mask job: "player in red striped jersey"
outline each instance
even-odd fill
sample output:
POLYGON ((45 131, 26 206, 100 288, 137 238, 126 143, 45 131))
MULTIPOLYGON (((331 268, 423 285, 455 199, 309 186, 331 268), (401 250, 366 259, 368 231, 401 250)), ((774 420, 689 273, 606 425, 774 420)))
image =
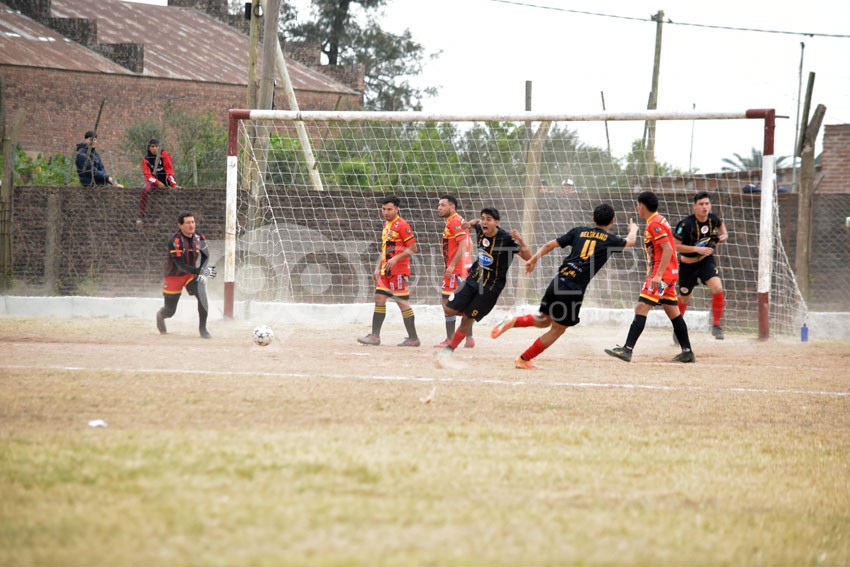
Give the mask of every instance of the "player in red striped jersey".
MULTIPOLYGON (((442 235, 442 254, 445 265, 445 269, 443 273, 441 289, 442 296, 441 301, 444 311, 445 317, 446 339, 440 343, 436 344, 434 348, 443 348, 449 345, 455 332, 457 316, 453 314, 449 315, 446 311, 446 305, 450 296, 459 290, 467 276, 469 267, 468 263, 470 242, 468 229, 463 228, 465 221, 461 215, 457 213, 458 200, 454 196, 446 194, 441 197, 438 203, 437 210, 439 216, 445 219, 445 226, 442 235)), ((465 341, 465 348, 474 348, 474 340, 472 336, 472 328, 465 341)))
POLYGON ((660 304, 670 320, 682 351, 673 361, 686 363, 695 362, 695 355, 691 349, 687 326, 679 310, 675 286, 678 276, 678 263, 675 252, 675 243, 670 225, 666 219, 657 212, 659 203, 657 195, 649 190, 639 194, 637 200, 637 214, 646 221, 644 236, 644 243, 648 264, 647 272, 626 341, 624 346, 604 350, 611 356, 627 362, 631 360, 634 347, 645 327, 647 315, 654 306, 660 304))
POLYGON ((400 200, 395 195, 383 199, 381 210, 385 223, 382 231, 380 256, 372 277, 376 284, 374 299, 375 303, 372 324, 372 333, 357 339, 361 344, 380 345, 380 331, 386 315, 386 304, 389 298, 394 298, 401 312, 408 335, 398 346, 419 347, 420 341, 415 330, 414 312, 408 300, 410 293, 408 282, 410 274, 410 257, 418 251, 415 235, 409 224, 399 216, 400 200))

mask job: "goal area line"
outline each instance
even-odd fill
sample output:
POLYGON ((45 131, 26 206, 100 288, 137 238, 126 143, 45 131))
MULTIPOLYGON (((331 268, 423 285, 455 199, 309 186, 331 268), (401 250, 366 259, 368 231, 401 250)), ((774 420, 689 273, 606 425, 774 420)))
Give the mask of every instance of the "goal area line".
MULTIPOLYGON (((557 380, 553 381, 522 378, 515 379, 475 378, 459 376, 431 376, 322 373, 252 371, 224 371, 176 368, 165 368, 149 369, 133 368, 49 365, 36 367, 24 365, 7 364, 0 367, 12 370, 51 370, 71 373, 80 372, 95 372, 170 375, 207 375, 227 377, 239 376, 243 377, 280 378, 313 380, 318 379, 382 382, 410 382, 436 385, 443 384, 476 384, 481 386, 538 387, 550 388, 678 392, 744 394, 756 394, 827 397, 850 397, 850 391, 809 390, 788 388, 764 388, 731 386, 727 387, 717 387, 694 385, 676 385, 609 382, 590 382, 557 380)), ((669 362, 644 362, 634 366, 651 366, 670 367, 669 362)), ((709 362, 701 365, 713 368, 732 367, 726 364, 717 364, 709 362)), ((773 369, 788 369, 788 366, 774 365, 773 369)))

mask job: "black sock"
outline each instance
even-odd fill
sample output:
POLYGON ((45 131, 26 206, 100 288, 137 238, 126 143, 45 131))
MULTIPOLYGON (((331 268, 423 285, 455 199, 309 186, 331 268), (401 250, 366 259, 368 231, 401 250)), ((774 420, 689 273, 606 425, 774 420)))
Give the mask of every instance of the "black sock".
POLYGON ((372 329, 372 334, 376 336, 380 336, 380 332, 386 315, 386 305, 382 306, 375 306, 373 314, 372 329))
POLYGON ((636 344, 645 327, 647 318, 646 316, 636 314, 630 327, 627 338, 625 348, 632 350, 636 344))
POLYGON ((418 338, 415 327, 415 320, 414 313, 412 308, 402 311, 402 315, 406 330, 409 338, 414 339, 418 338))
POLYGON ((687 351, 691 350, 691 344, 690 344, 688 331, 686 323, 683 317, 680 315, 671 321, 675 335, 683 351, 687 351))

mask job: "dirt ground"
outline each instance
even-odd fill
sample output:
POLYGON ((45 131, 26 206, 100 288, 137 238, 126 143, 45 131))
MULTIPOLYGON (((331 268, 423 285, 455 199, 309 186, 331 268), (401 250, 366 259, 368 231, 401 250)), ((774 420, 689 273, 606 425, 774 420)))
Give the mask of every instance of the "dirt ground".
POLYGON ((567 388, 700 388, 723 391, 742 389, 847 394, 850 390, 847 371, 850 354, 850 342, 801 342, 788 339, 758 340, 749 336, 730 336, 721 342, 702 332, 691 335, 697 364, 675 364, 668 361, 678 352, 667 329, 648 329, 639 341, 631 364, 605 356, 603 349, 623 342, 627 328, 580 326, 569 330, 556 344, 536 359, 540 371, 515 370, 513 360, 543 332, 538 329, 513 329, 495 341, 488 336, 493 320, 475 328, 476 348, 458 348, 449 364, 439 365, 435 344, 444 338, 441 326, 420 326, 421 348, 405 348, 394 346, 404 338, 403 326, 389 322, 384 327, 381 347, 359 345, 355 338, 368 332, 364 325, 316 326, 283 326, 270 323, 276 334, 272 345, 260 348, 251 341, 252 322, 219 320, 210 322, 211 340, 200 339, 193 322, 169 321, 169 335, 159 335, 151 319, 34 319, 4 318, 0 320, 1 375, 13 369, 50 369, 81 375, 92 372, 128 372, 185 375, 296 377, 324 376, 343 380, 375 380, 420 383, 425 396, 432 387, 453 383, 546 385, 567 388))

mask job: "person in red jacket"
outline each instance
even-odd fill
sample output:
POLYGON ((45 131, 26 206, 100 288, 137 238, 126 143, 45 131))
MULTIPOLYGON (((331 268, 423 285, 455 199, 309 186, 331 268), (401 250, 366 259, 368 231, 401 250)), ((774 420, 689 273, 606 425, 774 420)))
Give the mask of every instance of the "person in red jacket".
POLYGON ((142 161, 142 166, 145 180, 145 184, 141 192, 139 207, 139 216, 136 221, 136 225, 141 225, 145 219, 146 209, 149 196, 154 189, 164 189, 168 187, 179 189, 180 187, 175 179, 172 160, 169 152, 160 148, 160 143, 158 139, 153 138, 148 141, 146 155, 142 161))

